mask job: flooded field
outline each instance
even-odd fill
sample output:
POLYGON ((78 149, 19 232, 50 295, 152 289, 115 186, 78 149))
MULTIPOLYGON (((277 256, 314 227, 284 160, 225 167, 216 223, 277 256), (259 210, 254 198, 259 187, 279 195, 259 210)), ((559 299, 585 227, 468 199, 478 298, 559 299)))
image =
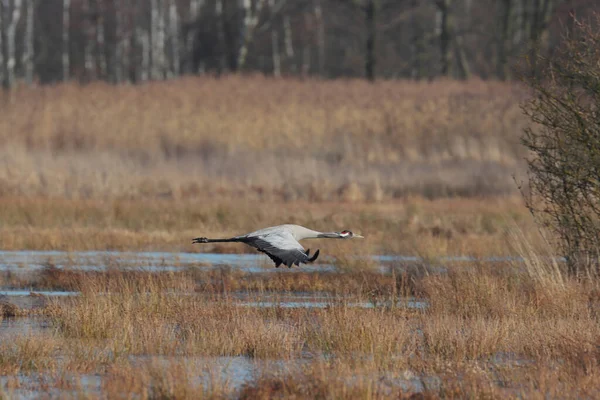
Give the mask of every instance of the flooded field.
POLYGON ((298 398, 396 398, 404 396, 448 397, 449 392, 502 398, 528 396, 532 383, 556 373, 575 382, 571 357, 591 345, 597 327, 595 314, 583 314, 593 306, 586 291, 573 292, 564 281, 562 288, 545 286, 530 271, 525 257, 501 258, 444 257, 433 260, 404 256, 376 256, 346 260, 324 259, 323 264, 297 268, 274 268, 266 257, 249 254, 136 253, 102 252, 5 252, 0 254, 0 385, 3 397, 21 399, 48 398, 267 398, 292 396, 298 398), (559 346, 558 338, 570 338, 559 346))

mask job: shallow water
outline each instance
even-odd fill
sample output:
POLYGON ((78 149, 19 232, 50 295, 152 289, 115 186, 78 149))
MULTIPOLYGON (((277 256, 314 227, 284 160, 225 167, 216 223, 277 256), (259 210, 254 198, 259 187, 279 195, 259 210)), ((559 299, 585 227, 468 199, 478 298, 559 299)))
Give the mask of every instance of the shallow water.
POLYGON ((17 297, 30 296, 34 297, 38 295, 49 297, 62 297, 75 296, 80 295, 80 292, 66 291, 41 291, 19 290, 0 290, 0 299, 2 296, 13 297, 17 297))
POLYGON ((42 373, 33 373, 26 375, 22 374, 11 376, 0 376, 0 386, 9 399, 28 400, 41 399, 79 398, 78 393, 85 392, 88 396, 101 394, 102 377, 98 375, 86 374, 65 374, 64 380, 69 381, 75 387, 79 387, 80 391, 55 388, 47 384, 53 380, 42 373))
MULTIPOLYGON (((89 271, 101 271, 111 268, 140 270, 149 272, 170 271, 177 271, 192 267, 206 269, 227 267, 253 273, 273 272, 284 273, 302 272, 337 271, 332 258, 324 256, 320 259, 321 263, 289 268, 284 267, 274 268, 272 262, 263 254, 237 254, 191 253, 91 251, 81 252, 41 251, 0 251, 0 271, 25 272, 39 270, 49 266, 89 271)), ((429 264, 425 259, 416 256, 396 255, 377 255, 357 258, 377 263, 381 272, 387 272, 399 264, 429 264)), ((446 263, 477 262, 523 262, 522 257, 489 257, 479 258, 459 255, 436 258, 434 267, 442 272, 446 269, 440 266, 446 263)))
MULTIPOLYGON (((191 384, 210 388, 213 383, 216 387, 227 388, 234 396, 246 385, 251 384, 262 376, 280 376, 302 374, 302 368, 311 361, 304 359, 282 360, 258 360, 245 357, 180 357, 158 356, 133 356, 128 359, 135 367, 167 369, 172 363, 182 367, 191 380, 191 384)), ((10 376, 0 376, 0 386, 11 399, 25 400, 43 398, 79 398, 83 392, 88 396, 102 396, 102 385, 105 378, 98 374, 75 374, 67 372, 58 377, 64 387, 66 380, 72 389, 52 387, 53 377, 41 373, 21 374, 10 376)), ((392 372, 380 372, 375 376, 348 376, 343 378, 346 385, 351 386, 366 378, 373 381, 383 390, 387 389, 390 393, 399 389, 406 392, 421 392, 427 387, 439 386, 439 377, 421 377, 410 371, 392 372)))
POLYGON ((3 318, 0 324, 0 338, 3 340, 14 335, 20 336, 40 333, 51 327, 49 320, 47 318, 39 317, 20 317, 18 318, 3 318))
MULTIPOLYGON (((218 268, 224 266, 249 272, 268 272, 273 270, 271 261, 265 256, 258 254, 229 254, 195 253, 138 252, 89 251, 85 252, 37 251, 0 251, 0 270, 20 272, 35 271, 51 266, 57 268, 65 268, 89 271, 102 271, 109 268, 130 269, 140 270, 149 272, 176 271, 192 267, 205 269, 218 268)), ((313 271, 334 270, 333 266, 329 264, 315 264, 307 266, 291 268, 279 268, 280 271, 313 271)))
MULTIPOLYGON (((426 300, 411 298, 401 299, 393 304, 389 301, 376 302, 364 301, 357 301, 352 298, 335 297, 323 294, 298 293, 282 292, 265 294, 233 293, 228 294, 229 300, 233 301, 235 305, 242 307, 275 308, 317 308, 340 307, 360 308, 397 307, 413 309, 424 309, 429 305, 426 300)), ((67 298, 81 295, 81 292, 53 291, 40 291, 33 292, 21 290, 0 290, 0 299, 24 309, 29 309, 44 306, 47 298, 67 298)), ((181 293, 173 292, 168 295, 179 296, 193 296, 206 300, 206 296, 201 293, 181 293)))

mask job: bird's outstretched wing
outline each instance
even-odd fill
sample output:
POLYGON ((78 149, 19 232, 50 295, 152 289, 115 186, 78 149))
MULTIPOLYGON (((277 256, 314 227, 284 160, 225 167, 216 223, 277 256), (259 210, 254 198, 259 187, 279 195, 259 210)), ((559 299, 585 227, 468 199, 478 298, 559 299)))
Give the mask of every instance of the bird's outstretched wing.
POLYGON ((310 251, 305 251, 301 244, 295 239, 291 232, 285 231, 279 231, 257 236, 247 236, 245 242, 260 251, 266 253, 278 268, 282 264, 289 267, 303 263, 308 263, 316 260, 319 254, 319 250, 316 251, 314 255, 310 258, 310 251))

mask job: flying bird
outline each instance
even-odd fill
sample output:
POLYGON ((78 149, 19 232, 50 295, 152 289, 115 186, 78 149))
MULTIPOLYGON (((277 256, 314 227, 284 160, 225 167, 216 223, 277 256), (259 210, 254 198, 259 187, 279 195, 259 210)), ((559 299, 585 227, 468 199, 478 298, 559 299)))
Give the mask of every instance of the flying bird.
POLYGON ((310 249, 305 251, 299 241, 303 239, 330 238, 340 239, 361 238, 364 237, 347 230, 339 232, 319 232, 298 225, 288 224, 265 228, 246 234, 224 239, 211 239, 204 237, 194 238, 192 243, 242 242, 266 254, 274 262, 276 267, 278 267, 283 264, 289 267, 303 263, 309 263, 315 261, 319 255, 319 249, 310 257, 310 249))

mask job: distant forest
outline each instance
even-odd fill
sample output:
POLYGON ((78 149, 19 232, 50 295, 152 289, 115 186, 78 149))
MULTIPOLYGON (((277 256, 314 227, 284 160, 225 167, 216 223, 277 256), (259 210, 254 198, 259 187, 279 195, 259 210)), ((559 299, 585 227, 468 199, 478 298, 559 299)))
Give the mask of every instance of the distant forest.
POLYGON ((364 77, 368 79, 431 79, 443 76, 459 79, 475 76, 484 79, 514 79, 514 67, 523 56, 535 52, 547 55, 568 31, 573 19, 587 20, 591 13, 600 10, 600 2, 596 0, 0 0, 0 78, 4 88, 9 89, 19 83, 40 84, 72 80, 82 82, 101 80, 116 84, 169 79, 185 74, 259 73, 267 75, 333 78, 346 77, 364 77))

